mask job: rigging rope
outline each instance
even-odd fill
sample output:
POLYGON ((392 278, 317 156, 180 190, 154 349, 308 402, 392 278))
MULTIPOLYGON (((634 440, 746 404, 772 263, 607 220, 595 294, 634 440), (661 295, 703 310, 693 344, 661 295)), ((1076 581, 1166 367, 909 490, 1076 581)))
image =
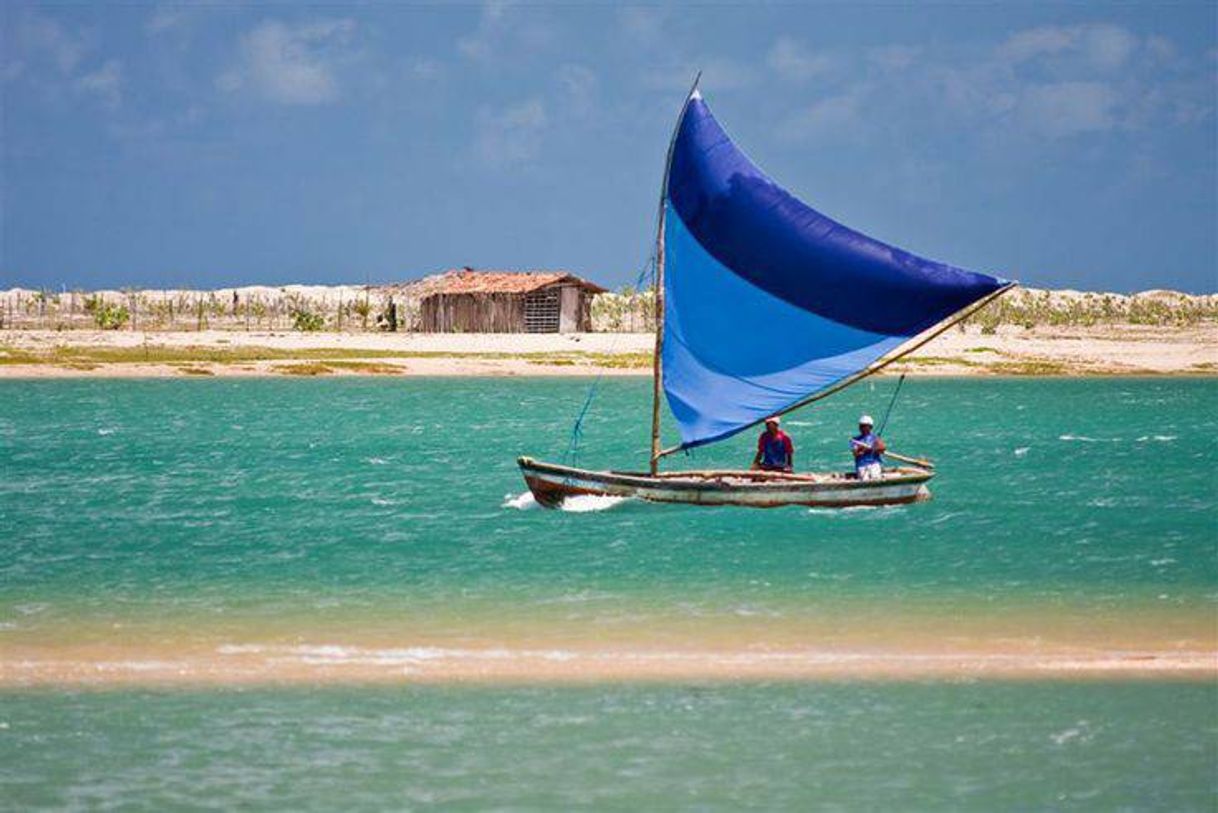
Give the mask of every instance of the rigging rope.
POLYGON ((899 393, 906 376, 903 372, 899 379, 880 425, 877 436, 882 436, 885 429, 899 393))
MULTIPOLYGON (((575 465, 583 432, 583 423, 597 393, 605 372, 603 366, 589 387, 585 400, 573 424, 567 449, 562 456, 563 462, 568 465, 575 465)), ((655 273, 655 255, 651 253, 636 277, 633 286, 636 292, 642 290, 644 283, 650 280, 654 283, 655 273)), ((611 355, 616 348, 618 339, 616 335, 609 346, 607 354, 611 355)))

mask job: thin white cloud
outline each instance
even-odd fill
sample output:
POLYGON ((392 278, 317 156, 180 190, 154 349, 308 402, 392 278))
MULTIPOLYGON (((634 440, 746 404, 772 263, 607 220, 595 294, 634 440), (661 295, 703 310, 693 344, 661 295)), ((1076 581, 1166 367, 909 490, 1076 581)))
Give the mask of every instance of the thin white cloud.
POLYGON ((1031 86, 1024 92, 1015 112, 1023 124, 1042 134, 1052 137, 1070 136, 1082 133, 1111 130, 1117 123, 1118 94, 1111 86, 1104 82, 1072 81, 1031 86))
MULTIPOLYGON (((1154 127, 1197 126, 1214 118, 1212 79, 1176 51, 1174 43, 1162 37, 1143 37, 1111 23, 1065 26, 1045 26, 1017 31, 988 49, 977 43, 924 51, 897 45, 871 48, 863 52, 840 50, 827 55, 840 61, 840 68, 813 85, 820 97, 789 112, 775 131, 784 139, 824 142, 832 139, 885 138, 894 130, 974 132, 996 143, 1010 143, 1010 138, 1047 142, 1106 134, 1133 133, 1154 127)), ((772 49, 766 60, 773 69, 776 55, 772 49)), ((783 57, 799 51, 777 50, 783 57)))
POLYGON ((179 40, 188 39, 207 18, 223 14, 241 4, 234 4, 229 0, 191 0, 187 3, 180 0, 170 0, 158 4, 153 8, 145 20, 143 28, 148 37, 153 39, 174 37, 179 40))
POLYGON ((791 37, 783 36, 777 39, 767 54, 767 65, 782 78, 793 81, 802 81, 826 74, 834 68, 834 61, 828 54, 812 51, 791 37))
POLYGON ((1177 55, 1177 50, 1175 45, 1172 40, 1164 36, 1158 35, 1152 35, 1146 39, 1146 49, 1149 56, 1154 62, 1166 64, 1174 61, 1177 55))
POLYGON ((444 67, 442 63, 437 60, 428 58, 419 58, 412 62, 409 68, 409 74, 414 78, 428 81, 432 81, 440 78, 444 71, 444 67))
POLYGON ((1072 47, 1076 41, 1075 29, 1058 26, 1042 26, 1013 33, 999 48, 998 52, 1000 56, 1014 63, 1023 62, 1041 57, 1060 53, 1072 47))
POLYGON ((503 25, 509 4, 508 0, 488 0, 482 5, 477 28, 472 32, 457 39, 457 50, 465 57, 476 60, 488 59, 492 53, 492 42, 503 25))
POLYGON ((1125 65, 1139 45, 1139 39, 1122 27, 1111 25, 1096 25, 1086 29, 1082 36, 1084 53, 1089 62, 1096 67, 1105 70, 1115 70, 1125 65))
POLYGON ((643 82, 650 89, 663 91, 667 93, 688 91, 695 76, 701 71, 701 87, 713 88, 716 93, 753 87, 760 82, 760 72, 750 63, 729 58, 710 56, 688 57, 668 60, 664 65, 648 67, 643 75, 643 82))
POLYGON ((621 31, 632 44, 641 46, 654 45, 662 40, 667 17, 667 10, 653 6, 628 6, 619 8, 618 20, 621 31))
POLYGON ((560 66, 555 74, 560 93, 560 100, 567 111, 578 116, 586 116, 596 110, 599 82, 596 73, 585 65, 571 63, 560 66))
POLYGON ((507 168, 531 162, 539 155, 544 132, 549 122, 545 106, 541 99, 534 98, 503 109, 481 108, 476 115, 474 154, 483 164, 497 168, 507 168))
POLYGON ((554 31, 537 6, 521 7, 510 0, 486 0, 482 5, 477 26, 473 31, 458 38, 456 48, 461 56, 474 62, 495 63, 505 57, 517 59, 522 55, 545 48, 554 38, 554 31))
POLYGON ((54 19, 44 15, 31 13, 24 16, 18 24, 16 35, 16 48, 32 59, 48 59, 63 77, 71 75, 85 56, 87 49, 84 38, 79 34, 71 32, 54 19))
POLYGON ((1123 67, 1140 45, 1140 39, 1123 27, 1106 23, 1066 26, 1041 26, 1013 33, 997 50, 998 56, 1013 65, 1042 61, 1046 59, 1075 59, 1091 68, 1103 71, 1111 71, 1123 67))
POLYGON ((188 8, 178 5, 171 5, 163 4, 157 6, 149 17, 145 24, 145 31, 151 35, 158 35, 179 28, 185 24, 189 13, 188 8))
POLYGON ((19 17, 14 27, 9 55, 13 58, 0 69, 0 80, 5 83, 21 81, 36 89, 41 98, 53 104, 67 104, 73 99, 91 100, 110 110, 118 108, 122 100, 125 76, 122 64, 117 58, 104 59, 99 64, 91 58, 98 50, 94 38, 87 30, 69 26, 52 16, 31 11, 19 17))
POLYGON ((831 140, 850 139, 862 124, 861 112, 866 88, 860 85, 841 93, 821 99, 798 111, 779 126, 778 135, 785 140, 817 142, 831 140))
POLYGON ((82 75, 75 80, 74 84, 77 90, 96 98, 109 108, 115 108, 119 106, 122 96, 123 73, 121 63, 115 59, 110 59, 96 70, 82 75))
POLYGON ((868 51, 868 57, 870 61, 882 69, 892 71, 905 71, 914 65, 922 55, 923 49, 919 46, 895 44, 873 48, 868 51))
POLYGON ((330 19, 298 24, 290 24, 273 20, 264 21, 241 38, 239 62, 216 79, 217 87, 225 91, 249 90, 270 101, 292 105, 316 105, 334 101, 341 95, 336 68, 350 55, 347 50, 356 26, 351 19, 330 19))

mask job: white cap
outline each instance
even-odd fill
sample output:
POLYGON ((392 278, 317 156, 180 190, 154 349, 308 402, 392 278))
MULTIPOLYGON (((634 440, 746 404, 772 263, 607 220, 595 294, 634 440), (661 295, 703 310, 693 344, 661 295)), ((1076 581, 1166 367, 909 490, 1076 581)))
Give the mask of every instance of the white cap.
POLYGON ((773 415, 775 416, 770 416, 765 419, 765 423, 769 423, 780 424, 780 420, 779 416, 773 415))
POLYGON ((870 415, 864 414, 859 418, 858 423, 862 425, 874 426, 874 421, 870 415))

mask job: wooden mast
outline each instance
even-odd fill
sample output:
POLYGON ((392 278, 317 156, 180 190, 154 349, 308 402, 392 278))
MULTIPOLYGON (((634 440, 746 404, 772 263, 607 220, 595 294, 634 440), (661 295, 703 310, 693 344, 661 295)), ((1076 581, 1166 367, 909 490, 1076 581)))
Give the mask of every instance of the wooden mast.
POLYGON ((649 459, 649 471, 652 476, 657 474, 659 460, 661 456, 661 428, 662 352, 664 309, 664 249, 665 205, 662 197, 660 207, 659 224, 656 248, 655 294, 654 299, 656 329, 653 356, 653 387, 651 437, 651 447, 649 459))
POLYGON ((651 449, 649 459, 649 471, 652 476, 657 474, 659 461, 662 456, 661 431, 662 357, 664 330, 664 309, 665 229, 668 180, 677 136, 689 102, 697 91, 702 71, 698 71, 674 127, 667 153, 658 210, 656 246, 655 303, 655 338, 653 358, 653 391, 651 441, 651 449))

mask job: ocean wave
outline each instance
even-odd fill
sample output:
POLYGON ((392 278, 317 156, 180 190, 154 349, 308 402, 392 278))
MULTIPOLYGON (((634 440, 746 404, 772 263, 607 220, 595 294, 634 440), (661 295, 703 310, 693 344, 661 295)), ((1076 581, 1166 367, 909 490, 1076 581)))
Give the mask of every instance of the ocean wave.
POLYGON ((531 491, 526 491, 518 495, 506 494, 504 498, 503 508, 511 508, 519 510, 530 510, 539 507, 531 491))
MULTIPOLYGON (((574 495, 564 499, 558 507, 561 511, 573 513, 597 512, 608 510, 628 501, 628 497, 601 495, 574 495)), ((539 507, 531 491, 526 491, 521 494, 514 496, 510 494, 505 495, 502 507, 520 510, 531 510, 539 507)))
POLYGON ((564 499, 560 506, 560 510, 575 513, 594 512, 608 510, 628 501, 627 497, 601 495, 576 495, 564 499))
MULTIPOLYGON (((1000 652, 971 654, 897 651, 885 652, 807 648, 759 651, 733 651, 690 649, 541 649, 495 646, 483 648, 424 646, 377 648, 330 644, 289 645, 240 645, 222 645, 215 650, 219 655, 246 654, 261 655, 271 661, 318 665, 424 666, 428 664, 443 665, 464 661, 485 662, 522 661, 608 663, 630 662, 637 664, 675 662, 743 665, 800 664, 807 666, 826 666, 873 662, 876 666, 953 665, 964 659, 980 666, 1026 668, 1038 671, 1122 671, 1133 667, 1165 671, 1212 667, 1212 652, 1174 651, 1169 653, 1112 651, 1048 656, 1034 653, 1000 652)), ((164 666, 175 666, 174 661, 107 661, 107 665, 149 670, 164 666)))
POLYGON ((907 507, 903 505, 852 505, 839 507, 811 507, 806 510, 807 514, 841 517, 856 514, 862 514, 872 516, 883 516, 902 511, 907 507))
POLYGON ((271 645, 242 644, 219 646, 215 652, 222 655, 261 655, 273 660, 292 660, 309 665, 355 665, 408 666, 437 661, 470 660, 487 660, 498 661, 519 659, 564 662, 580 657, 578 653, 567 650, 547 649, 541 650, 494 647, 478 649, 426 646, 417 646, 394 648, 367 648, 355 646, 326 644, 320 645, 271 645))

